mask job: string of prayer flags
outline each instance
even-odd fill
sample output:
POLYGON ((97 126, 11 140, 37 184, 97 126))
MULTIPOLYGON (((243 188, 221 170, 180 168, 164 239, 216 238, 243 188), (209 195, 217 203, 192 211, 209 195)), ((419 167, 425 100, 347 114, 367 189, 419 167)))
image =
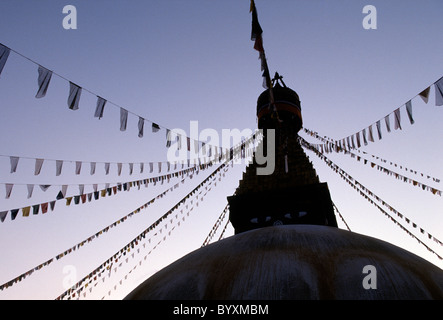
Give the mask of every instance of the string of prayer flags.
MULTIPOLYGON (((35 96, 37 98, 42 98, 46 95, 52 76, 55 75, 69 83, 69 93, 67 103, 70 110, 78 110, 81 96, 83 88, 62 76, 46 68, 29 58, 11 49, 0 43, 0 75, 6 63, 11 51, 28 60, 37 66, 38 66, 38 90, 35 96)), ((105 106, 108 103, 116 107, 120 108, 120 131, 126 131, 128 114, 130 111, 125 108, 123 108, 116 104, 101 97, 89 90, 85 88, 85 90, 98 98, 94 114, 94 117, 101 119, 103 116, 105 106)), ((138 135, 141 139, 143 136, 143 128, 145 119, 139 115, 138 130, 138 135)), ((154 133, 160 131, 160 126, 150 120, 152 123, 152 132, 154 133)), ((261 64, 266 63, 265 61, 261 64)))
MULTIPOLYGON (((61 259, 70 253, 82 247, 118 225, 119 225, 134 215, 149 207, 154 201, 163 197, 169 192, 177 188, 173 187, 166 190, 149 201, 131 212, 122 218, 118 220, 67 250, 57 255, 48 261, 60 260, 61 259)), ((124 254, 136 245, 143 238, 163 221, 178 208, 180 204, 184 203, 193 194, 209 181, 214 180, 214 176, 227 164, 222 164, 203 181, 170 210, 155 222, 132 241, 121 250, 119 252, 124 254)), ((48 265, 48 262, 45 262, 34 268, 33 268, 12 280, 0 285, 0 290, 3 290, 22 280, 28 276, 48 265)), ((71 292, 71 290, 76 288, 87 280, 89 280, 89 276, 94 276, 98 271, 103 269, 110 270, 107 267, 110 261, 114 261, 114 258, 118 256, 118 252, 98 268, 92 272, 73 287, 60 296, 59 298, 63 297, 67 292, 71 292)), ((14 209, 12 213, 14 220, 20 209, 14 209)), ((6 216, 5 212, 0 212, 0 220, 3 221, 6 216)), ((72 201, 72 197, 69 197, 68 201, 72 201)), ((25 209, 26 212, 29 209, 25 209)))
MULTIPOLYGON (((263 76, 263 82, 262 86, 266 89, 272 88, 272 84, 267 63, 266 59, 265 52, 263 45, 263 40, 262 35, 263 31, 259 23, 258 18, 257 12, 254 0, 251 0, 250 7, 250 11, 252 14, 252 20, 251 39, 254 43, 254 49, 259 52, 259 57, 261 61, 261 71, 263 71, 262 78, 263 76)), ((273 102, 272 89, 270 93, 271 97, 273 102)))
MULTIPOLYGON (((411 220, 396 210, 386 202, 372 192, 352 177, 342 169, 323 154, 319 153, 319 151, 304 139, 300 137, 300 141, 305 148, 313 152, 329 166, 332 170, 338 174, 349 184, 361 195, 371 203, 375 205, 379 209, 386 215, 398 226, 408 233, 408 234, 414 238, 421 244, 425 246, 429 251, 433 253, 441 260, 443 260, 443 258, 434 251, 416 236, 396 221, 395 218, 390 215, 378 205, 371 199, 373 198, 394 213, 399 217, 402 218, 409 224, 411 220)), ((428 239, 433 239, 437 243, 443 247, 443 242, 428 233, 428 239)), ((421 233, 425 233, 424 229, 420 227, 421 233)), ((413 227, 416 228, 418 224, 412 223, 413 227)))
POLYGON ((37 98, 41 98, 45 96, 52 76, 52 71, 49 70, 41 66, 39 66, 38 71, 38 85, 39 89, 38 90, 35 97, 37 98))
MULTIPOLYGON (((101 265, 70 288, 59 296, 57 300, 63 299, 64 297, 74 295, 79 293, 91 283, 91 279, 96 279, 95 276, 96 275, 104 270, 108 270, 112 272, 113 263, 118 261, 124 255, 132 249, 139 245, 139 241, 145 238, 147 234, 154 230, 164 221, 168 219, 170 215, 178 209, 180 205, 184 204, 187 200, 201 188, 209 182, 210 184, 215 179, 214 177, 222 168, 226 166, 226 162, 220 166, 195 188, 182 199, 167 212, 131 241, 101 265)), ((154 236, 162 233, 163 229, 160 229, 154 236)), ((188 213, 190 212, 194 208, 191 208, 188 213)), ((180 226, 180 220, 177 225, 180 226)), ((196 197, 201 194, 201 191, 196 197)), ((172 190, 170 188, 166 191, 172 190)), ((162 239, 165 240, 166 236, 162 239)), ((2 289, 1 285, 0 289, 2 289)))
MULTIPOLYGON (((435 195, 442 195, 443 191, 433 187, 427 185, 405 176, 384 167, 359 156, 347 150, 343 149, 344 154, 350 155, 350 156, 358 161, 363 160, 364 164, 370 163, 371 168, 375 168, 381 172, 385 173, 390 176, 394 177, 399 180, 403 182, 409 183, 416 187, 418 187, 424 191, 428 191, 435 195)), ((326 153, 330 150, 337 150, 337 151, 341 148, 334 143, 329 143, 330 148, 325 148, 326 153)), ((322 154, 323 154, 323 145, 319 146, 320 145, 310 144, 311 148, 313 148, 322 154)))
MULTIPOLYGON (((351 155, 351 157, 356 158, 358 162, 363 158, 358 155, 350 152, 351 148, 346 149, 346 147, 340 142, 342 141, 337 142, 330 138, 326 136, 322 137, 317 133, 313 131, 303 127, 304 132, 309 135, 323 142, 325 144, 318 145, 310 144, 322 153, 326 152, 326 153, 334 151, 337 152, 343 152, 351 155)), ((407 172, 419 175, 424 178, 431 179, 436 183, 440 183, 442 181, 439 179, 431 176, 431 175, 422 173, 416 170, 409 168, 409 169, 405 166, 374 155, 369 155, 373 158, 378 160, 384 163, 389 163, 394 167, 406 170, 407 172)), ((404 180, 414 183, 414 180, 406 178, 401 175, 397 174, 396 177, 404 180)), ((395 174, 394 172, 390 172, 389 170, 379 166, 377 168, 386 172, 390 174, 395 174)), ((417 185, 425 189, 428 189, 428 187, 417 182, 417 185)), ((356 152, 361 153, 368 155, 365 151, 361 151, 357 149, 356 152)), ((357 135, 357 143, 359 143, 359 135, 357 135)), ((432 188, 428 190, 432 191, 432 188)))
MULTIPOLYGON (((393 114, 394 120, 394 130, 402 130, 401 117, 401 110, 404 105, 408 118, 411 125, 415 123, 413 116, 412 105, 412 98, 403 105, 384 117, 385 122, 386 130, 389 134, 391 132, 390 119, 391 114, 393 114)), ((435 105, 439 106, 443 105, 443 77, 434 83, 435 91, 435 105)), ((361 147, 359 140, 359 134, 361 133, 363 137, 364 146, 368 144, 366 138, 366 129, 370 130, 369 131, 368 140, 374 142, 372 133, 372 129, 373 123, 371 125, 357 133, 353 134, 348 137, 352 137, 355 135, 357 138, 357 148, 361 147)), ((430 92, 431 85, 426 88, 414 97, 420 96, 425 103, 428 103, 430 92)), ((381 123, 381 119, 375 122, 377 129, 378 137, 380 141, 382 138, 381 123)), ((341 140, 345 140, 348 138, 340 139, 341 140)))
POLYGON ((69 82, 70 88, 68 100, 68 105, 69 109, 74 110, 78 110, 79 106, 80 96, 81 96, 82 88, 72 82, 69 82))
MULTIPOLYGON (((137 186, 139 191, 143 183, 147 188, 149 183, 155 184, 160 181, 162 185, 165 180, 169 183, 171 178, 178 177, 183 177, 182 182, 190 175, 190 179, 194 173, 198 174, 199 170, 205 170, 211 166, 211 164, 204 164, 197 167, 192 167, 172 173, 164 174, 159 176, 142 179, 121 183, 120 182, 111 187, 110 183, 106 183, 104 189, 98 191, 98 184, 92 184, 93 192, 85 193, 85 184, 78 184, 79 194, 70 197, 66 197, 69 185, 62 185, 56 197, 56 201, 66 199, 66 204, 67 206, 71 205, 73 199, 75 204, 84 203, 87 201, 91 202, 94 196, 94 200, 99 200, 101 194, 101 197, 111 196, 111 194, 116 194, 121 191, 130 191, 132 186, 137 186)), ((6 199, 10 198, 14 184, 5 184, 6 192, 6 199)), ((35 184, 27 184, 28 198, 31 198, 35 184)), ((42 191, 45 192, 53 185, 46 184, 40 184, 39 186, 42 191)), ((170 163, 168 163, 168 173, 170 170, 170 163)), ((128 169, 133 170, 133 165, 128 169)), ((178 187, 177 183, 174 189, 178 187)), ((41 206, 44 204, 38 204, 41 206)))
MULTIPOLYGON (((131 212, 122 218, 121 218, 84 240, 78 243, 72 247, 57 255, 48 261, 60 260, 61 259, 70 253, 84 246, 108 231, 126 221, 135 214, 139 213, 142 209, 146 209, 156 200, 167 194, 168 192, 174 190, 171 188, 164 191, 146 203, 131 212)), ((45 262, 36 267, 9 281, 1 285, 0 286, 0 290, 3 290, 12 286, 12 285, 21 281, 28 276, 32 275, 35 271, 40 270, 49 263, 45 262)), ((33 206, 33 214, 38 214, 40 208, 44 214, 48 209, 48 203, 33 206)), ((11 212, 11 220, 15 220, 15 219, 21 209, 12 209, 11 212)), ((8 211, 2 211, 0 214, 0 220, 2 223, 5 219, 8 211)), ((25 217, 29 216, 30 207, 25 207, 22 211, 25 217)), ((75 197, 67 197, 67 205, 70 205, 73 198, 76 201, 75 197)), ((51 201, 50 206, 51 210, 53 210, 55 205, 55 201, 51 201)), ((154 227, 146 229, 150 232, 154 227)), ((152 225, 155 227, 159 223, 152 225)))
POLYGON ((7 47, 1 44, 0 45, 0 76, 1 74, 3 69, 6 63, 10 53, 10 49, 7 47))

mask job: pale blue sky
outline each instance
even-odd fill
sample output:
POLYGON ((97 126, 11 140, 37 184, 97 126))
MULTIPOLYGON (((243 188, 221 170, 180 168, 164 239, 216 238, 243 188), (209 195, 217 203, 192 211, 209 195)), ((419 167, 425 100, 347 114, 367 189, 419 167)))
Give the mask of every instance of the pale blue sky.
MULTIPOLYGON (((263 90, 258 52, 253 49, 249 0, 209 1, 198 0, 178 1, 40 1, 2 0, 0 4, 0 42, 47 68, 114 103, 165 127, 189 130, 190 121, 199 120, 199 128, 228 129, 256 128, 256 99, 263 90), (65 30, 62 25, 64 6, 69 4, 77 8, 78 30, 65 30)), ((283 75, 285 83, 300 94, 305 127, 336 139, 343 138, 363 129, 401 106, 443 75, 442 1, 294 1, 284 0, 272 1, 256 0, 271 76, 276 71, 283 75), (364 30, 362 8, 368 4, 377 7, 377 30, 364 30)), ((54 75, 45 98, 34 99, 37 88, 37 66, 12 52, 0 77, 0 154, 34 158, 59 159, 105 162, 145 162, 165 160, 164 131, 152 135, 147 125, 144 139, 137 138, 137 119, 129 114, 127 132, 119 132, 119 109, 108 105, 102 120, 93 118, 96 97, 84 90, 78 111, 70 111, 66 105, 69 89, 66 81, 54 75)), ((63 251, 121 217, 163 190, 159 188, 148 194, 139 191, 76 208, 59 206, 51 214, 5 221, 0 227, 1 254, 0 283, 7 281, 63 251)), ((0 293, 0 298, 54 298, 63 291, 63 266, 72 265, 77 268, 79 279, 111 256, 165 212, 211 171, 207 171, 191 183, 182 186, 155 211, 128 222, 93 244, 0 293)), ((419 97, 412 100, 415 125, 410 125, 403 108, 402 131, 384 132, 383 139, 360 149, 442 179, 441 152, 443 109, 434 105, 434 92, 432 87, 429 104, 424 104, 419 97)), ((125 284, 112 291, 110 298, 120 298, 148 275, 201 245, 236 187, 244 166, 234 166, 233 171, 188 219, 163 243, 125 284)), ((341 154, 331 156, 332 160, 395 208, 441 240, 442 236, 442 198, 396 180, 341 154)), ((384 217, 376 208, 360 197, 311 153, 307 152, 322 181, 328 182, 332 198, 353 231, 370 235, 393 243, 420 255, 441 267, 442 262, 384 217)), ((33 176, 33 161, 21 160, 16 174, 9 174, 9 157, 0 157, 1 183, 65 184, 114 182, 135 177, 73 175, 68 163, 62 176, 56 178, 51 164, 46 163, 38 177, 33 176)), ((26 199, 26 186, 15 186, 10 200, 4 198, 4 184, 0 184, 0 211, 53 199, 53 195, 36 190, 32 199, 26 199)), ((124 271, 95 288, 88 298, 100 298, 124 276, 124 271)), ((430 246, 442 255, 443 249, 431 241, 430 246)), ((430 184, 441 190, 441 184, 430 184)))

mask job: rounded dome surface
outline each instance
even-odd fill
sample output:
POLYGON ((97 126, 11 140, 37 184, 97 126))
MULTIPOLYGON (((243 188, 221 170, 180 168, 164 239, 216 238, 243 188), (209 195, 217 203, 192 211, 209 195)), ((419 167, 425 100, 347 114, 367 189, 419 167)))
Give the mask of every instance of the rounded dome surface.
POLYGON ((331 227, 311 225, 284 225, 253 230, 233 236, 193 251, 160 271, 145 281, 124 299, 181 300, 205 299, 222 300, 241 300, 245 299, 262 300, 306 299, 443 299, 443 271, 427 261, 405 250, 378 239, 331 227), (375 277, 376 288, 364 289, 364 281, 367 276, 375 277), (362 271, 368 265, 375 267, 373 274, 362 271))

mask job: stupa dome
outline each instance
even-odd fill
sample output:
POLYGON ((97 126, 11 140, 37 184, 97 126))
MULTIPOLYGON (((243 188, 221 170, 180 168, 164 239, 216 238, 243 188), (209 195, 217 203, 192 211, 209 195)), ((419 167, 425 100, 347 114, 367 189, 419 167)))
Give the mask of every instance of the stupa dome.
POLYGON ((222 300, 226 299, 237 300, 332 299, 443 299, 443 271, 427 261, 403 249, 378 239, 333 227, 314 225, 283 225, 261 228, 241 233, 193 251, 152 276, 130 293, 125 299, 182 300, 205 299, 222 300), (375 267, 376 288, 364 289, 364 279, 370 275, 363 272, 367 265, 375 267))

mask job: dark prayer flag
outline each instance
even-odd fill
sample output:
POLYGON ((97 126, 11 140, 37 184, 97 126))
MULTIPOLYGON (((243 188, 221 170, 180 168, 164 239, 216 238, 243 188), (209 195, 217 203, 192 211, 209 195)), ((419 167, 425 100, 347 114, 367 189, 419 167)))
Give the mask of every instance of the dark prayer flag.
POLYGON ((152 132, 154 132, 154 133, 159 131, 160 129, 159 125, 155 123, 152 123, 152 132))

